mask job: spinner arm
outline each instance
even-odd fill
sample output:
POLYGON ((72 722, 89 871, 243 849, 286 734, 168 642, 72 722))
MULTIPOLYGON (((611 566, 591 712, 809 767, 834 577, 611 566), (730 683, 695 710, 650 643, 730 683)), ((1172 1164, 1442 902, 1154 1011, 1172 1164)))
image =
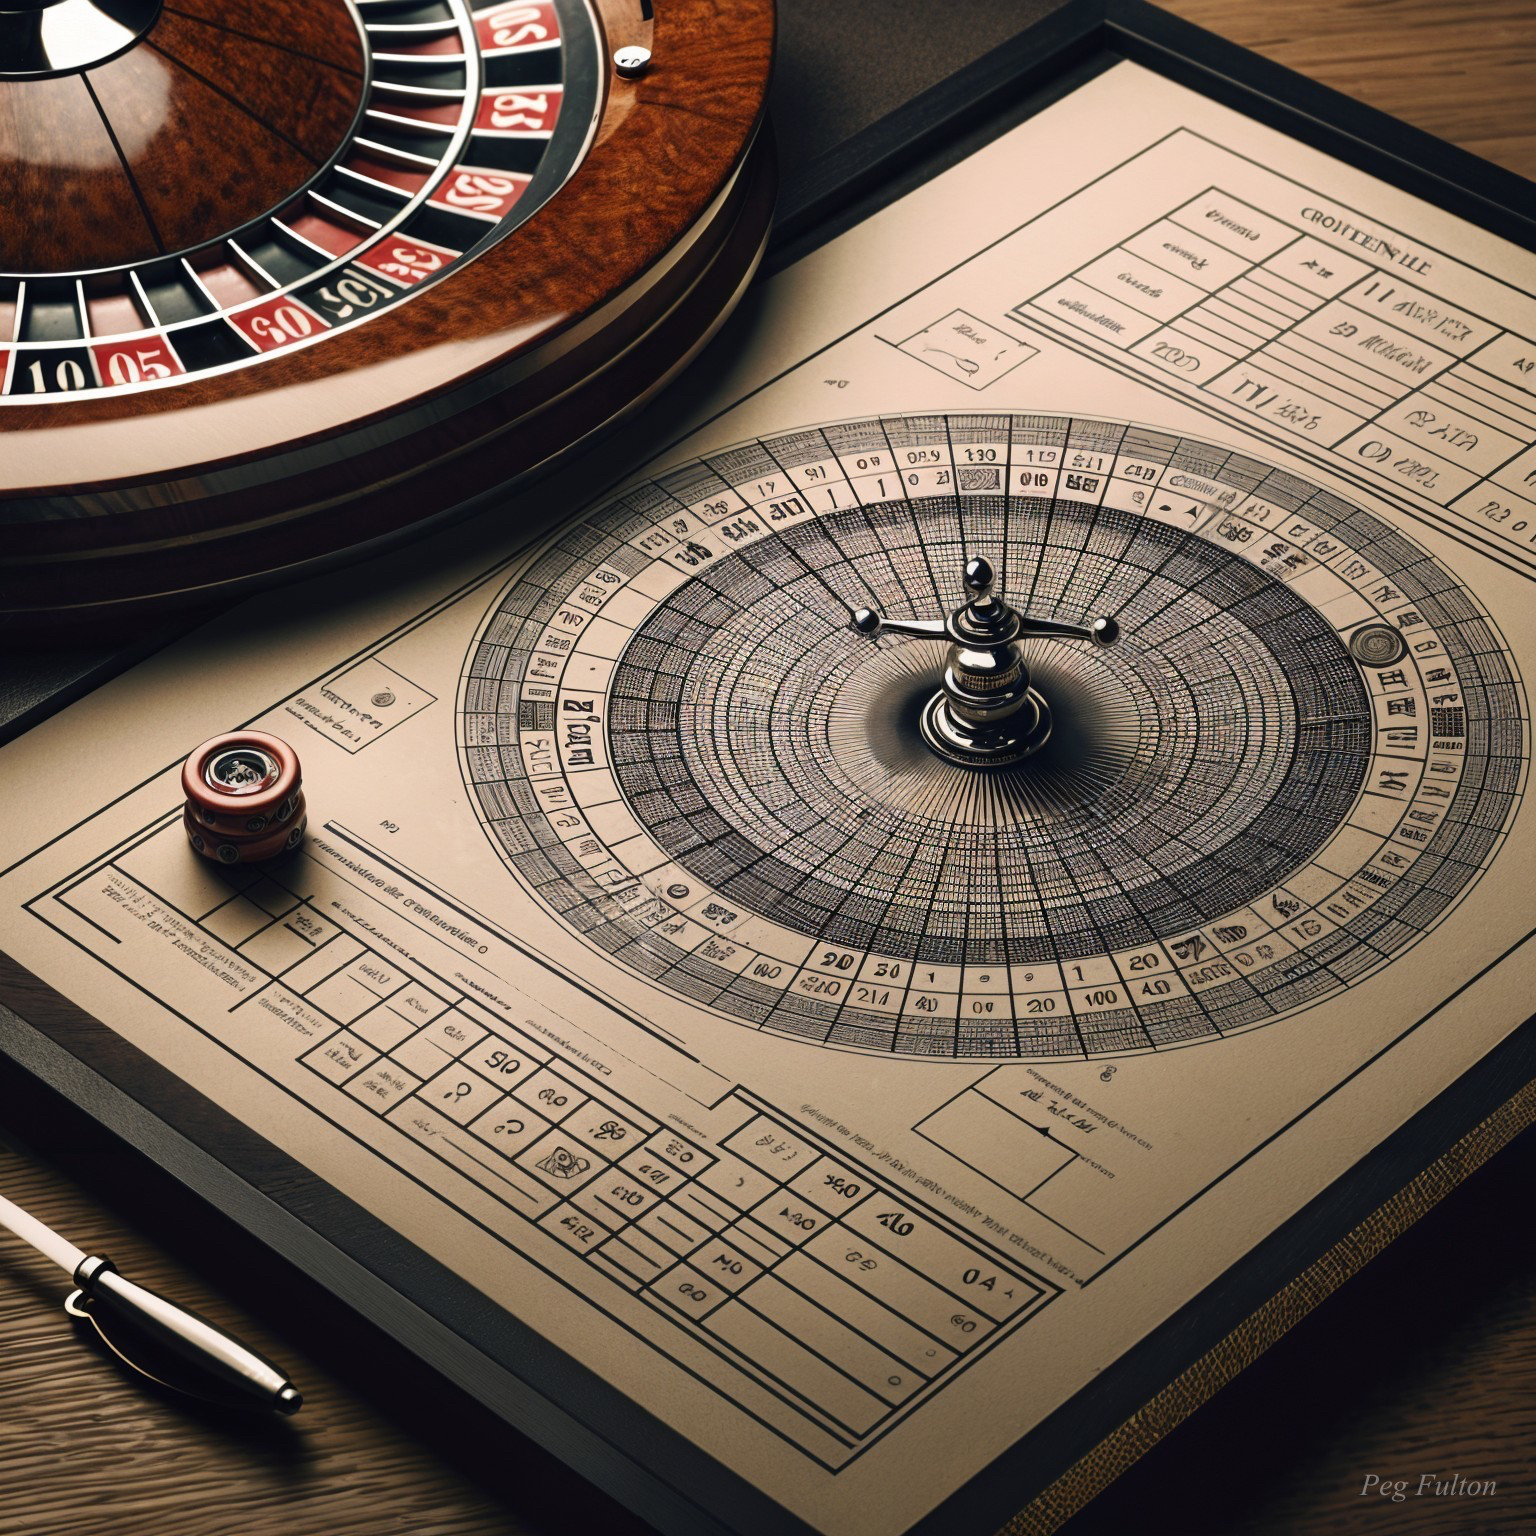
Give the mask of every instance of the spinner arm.
POLYGON ((937 754, 964 767, 994 767, 1014 762, 1042 748, 1051 732, 1051 714, 1046 700, 1032 686, 1019 641, 1030 637, 1080 640, 1107 647, 1119 641, 1119 625, 1113 617, 1100 617, 1087 626, 1033 618, 1019 612, 993 591, 996 579, 991 563, 980 557, 967 561, 963 576, 970 600, 944 619, 920 620, 889 619, 866 607, 852 613, 853 628, 871 638, 883 632, 950 641, 941 687, 925 707, 919 724, 926 744, 937 754))

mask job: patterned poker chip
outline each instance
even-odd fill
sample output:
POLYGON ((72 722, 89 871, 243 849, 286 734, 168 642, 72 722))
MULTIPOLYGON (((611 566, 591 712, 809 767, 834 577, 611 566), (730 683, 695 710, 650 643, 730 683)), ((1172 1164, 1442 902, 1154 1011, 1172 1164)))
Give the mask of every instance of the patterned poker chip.
POLYGON ((246 731, 217 736, 195 748, 183 765, 181 780, 185 799, 184 822, 193 851, 224 864, 259 862, 292 850, 301 841, 305 819, 300 766, 296 752, 280 739, 265 732, 246 731))
POLYGON ((240 838, 205 834, 189 806, 183 810, 183 823, 192 849, 206 859, 228 866, 267 863, 290 853, 301 844, 307 825, 307 817, 301 805, 297 820, 291 826, 281 826, 255 837, 240 838))
POLYGON ((284 821, 292 815, 301 780, 300 760, 291 745, 265 732, 244 731, 214 737, 195 748, 183 765, 181 781, 184 798, 206 827, 237 836, 254 835, 265 830, 269 821, 284 821))

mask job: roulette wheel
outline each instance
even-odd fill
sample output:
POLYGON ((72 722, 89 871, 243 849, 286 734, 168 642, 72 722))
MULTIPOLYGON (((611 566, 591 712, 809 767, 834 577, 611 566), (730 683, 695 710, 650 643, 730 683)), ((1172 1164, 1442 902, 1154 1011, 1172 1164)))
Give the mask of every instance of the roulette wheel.
POLYGON ((750 441, 632 487, 560 533, 492 609, 465 667, 459 721, 463 773, 493 846, 534 897, 585 945, 637 979, 652 1011, 679 1004, 791 1039, 902 1058, 1092 1058, 1210 1043, 1316 1007, 1395 959, 1451 910, 1500 847, 1524 775, 1524 703, 1507 647, 1473 596, 1414 542, 1337 494, 1237 451, 1125 422, 1024 412, 897 415, 828 424, 750 441))
POLYGON ((772 203, 772 167, 757 135, 772 46, 772 0, 403 0, 17 0, 0 13, 0 183, 5 208, 0 310, 0 623, 33 625, 128 615, 169 600, 271 577, 397 534, 545 466, 661 385, 710 336, 756 267, 772 203))

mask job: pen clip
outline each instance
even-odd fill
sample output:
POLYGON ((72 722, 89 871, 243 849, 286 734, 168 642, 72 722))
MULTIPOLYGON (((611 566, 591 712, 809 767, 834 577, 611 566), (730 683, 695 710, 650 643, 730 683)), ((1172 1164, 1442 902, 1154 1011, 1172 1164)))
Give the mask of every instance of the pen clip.
POLYGON ((302 1397, 275 1365, 209 1321, 118 1275, 110 1260, 89 1256, 75 1269, 76 1288, 66 1299, 65 1310, 72 1318, 89 1323, 112 1353, 139 1375, 169 1389, 207 1403, 224 1407, 267 1410, 290 1416, 302 1405, 302 1397))
POLYGON ((239 1400, 234 1393, 224 1394, 211 1391, 194 1368, 187 1367, 168 1351, 155 1351, 152 1341, 118 1317, 96 1308, 91 1297, 77 1288, 64 1300, 64 1309, 68 1315, 91 1326, 107 1349, 132 1371, 163 1388, 194 1399, 224 1407, 250 1407, 249 1403, 239 1400), (165 1356, 165 1364, 158 1370, 151 1369, 142 1361, 157 1354, 165 1356))

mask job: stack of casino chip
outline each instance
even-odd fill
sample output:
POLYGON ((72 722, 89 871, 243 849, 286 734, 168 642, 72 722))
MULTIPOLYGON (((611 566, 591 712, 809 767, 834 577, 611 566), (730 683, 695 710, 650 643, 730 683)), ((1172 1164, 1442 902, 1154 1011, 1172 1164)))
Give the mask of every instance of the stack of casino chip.
POLYGON ((182 819, 192 848, 202 856, 226 865, 265 863, 294 851, 302 840, 307 819, 297 754, 282 740, 262 732, 244 731, 215 737, 193 750, 182 769, 182 785, 186 800, 182 819))

